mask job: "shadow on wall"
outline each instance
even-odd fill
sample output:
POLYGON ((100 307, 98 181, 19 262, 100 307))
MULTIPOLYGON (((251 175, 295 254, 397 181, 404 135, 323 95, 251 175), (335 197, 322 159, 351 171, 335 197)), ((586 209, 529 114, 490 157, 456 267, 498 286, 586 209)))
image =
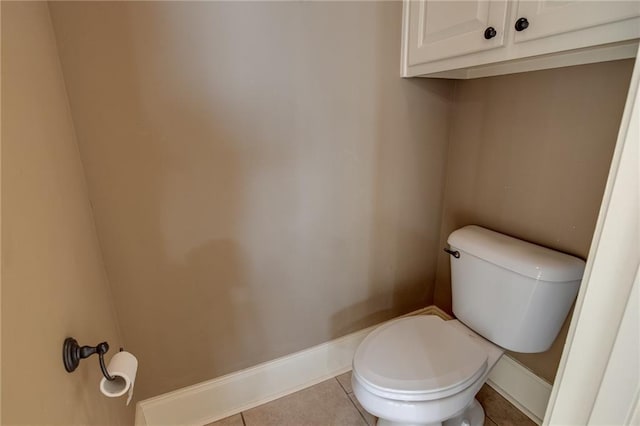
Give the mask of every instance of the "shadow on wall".
MULTIPOLYGON (((138 394, 143 397, 157 394, 156 390, 191 384, 218 374, 218 365, 228 365, 230 360, 237 359, 234 369, 242 367, 238 352, 259 356, 265 346, 263 325, 258 316, 257 304, 248 287, 246 254, 236 238, 244 207, 245 167, 232 147, 235 142, 211 116, 204 117, 205 106, 176 103, 171 106, 172 127, 178 136, 162 130, 137 140, 139 151, 125 154, 132 155, 124 168, 131 167, 123 174, 133 179, 121 188, 122 215, 115 229, 130 235, 111 235, 117 248, 127 241, 125 250, 107 254, 107 262, 128 266, 123 280, 117 275, 110 276, 128 345, 141 359, 138 394), (179 151, 190 149, 197 145, 199 160, 194 163, 183 157, 179 151), (167 361, 173 362, 166 372, 167 361)), ((148 128, 156 129, 162 126, 154 117, 146 117, 148 128)), ((139 117, 144 117, 145 108, 141 108, 139 117)))
MULTIPOLYGON (((448 82, 420 79, 398 80, 406 102, 403 108, 407 114, 406 131, 417 137, 412 147, 402 149, 403 142, 395 139, 393 134, 397 129, 390 128, 383 120, 377 122, 376 141, 375 172, 372 177, 372 186, 377 189, 371 202, 373 215, 368 232, 371 239, 368 249, 366 280, 369 297, 334 313, 331 318, 332 339, 391 319, 433 303, 433 284, 439 248, 437 225, 440 221, 440 204, 429 197, 421 197, 417 186, 424 185, 424 194, 441 194, 443 181, 441 176, 434 178, 434 169, 425 168, 419 164, 425 158, 435 158, 442 165, 445 161, 441 139, 445 141, 446 131, 436 137, 419 138, 426 133, 423 125, 432 126, 431 120, 448 121, 448 108, 439 114, 434 111, 431 118, 425 117, 423 108, 419 106, 423 99, 438 99, 444 104, 449 104, 452 94, 451 87, 448 82), (390 178, 395 178, 403 183, 391 182, 390 178)), ((382 92, 379 99, 377 115, 382 117, 391 114, 390 109, 398 107, 385 101, 391 96, 382 92)), ((398 77, 391 71, 378 75, 378 86, 389 87, 391 79, 398 77)), ((390 64, 381 62, 375 69, 383 69, 390 64)), ((389 43, 389 40, 377 40, 378 44, 389 43)))
POLYGON ((453 84, 445 81, 402 81, 398 76, 401 3, 350 3, 310 2, 294 3, 61 3, 50 5, 107 271, 127 348, 140 356, 137 398, 146 398, 298 351, 428 304, 434 277, 448 121, 453 84))
MULTIPOLYGON (((157 9, 133 10, 124 5, 95 5, 106 18, 100 25, 116 24, 115 40, 102 39, 96 48, 105 56, 90 71, 66 65, 66 80, 78 79, 84 84, 93 84, 86 79, 99 82, 96 98, 85 113, 83 99, 70 93, 81 149, 96 210, 96 220, 107 268, 128 350, 140 356, 140 365, 136 393, 138 399, 218 375, 220 364, 236 369, 244 366, 238 353, 259 357, 265 346, 263 324, 255 307, 259 302, 248 288, 246 253, 237 239, 247 206, 244 199, 248 185, 246 157, 239 154, 244 129, 227 120, 228 116, 252 117, 251 102, 233 104, 229 98, 218 104, 225 111, 213 110, 206 99, 203 82, 180 74, 180 53, 172 45, 146 56, 141 54, 149 40, 169 40, 164 12, 157 9), (147 41, 131 33, 142 18, 145 26, 147 41), (145 61, 149 61, 158 72, 149 74, 145 61)), ((218 50, 215 59, 223 64, 227 59, 224 50, 218 50)), ((88 20, 85 25, 95 25, 95 21, 88 20)))
MULTIPOLYGON (((376 117, 374 137, 375 154, 370 160, 374 167, 370 177, 370 185, 374 190, 371 197, 371 218, 367 232, 369 239, 364 277, 367 288, 367 298, 337 311, 331 317, 331 338, 336 338, 388 320, 431 304, 433 300, 433 289, 438 251, 438 231, 441 218, 441 201, 450 108, 453 95, 453 83, 445 80, 415 79, 400 79, 398 69, 400 40, 381 31, 376 31, 374 45, 397 54, 393 59, 379 55, 370 70, 375 80, 373 85, 380 88, 373 103, 376 117), (395 111, 402 116, 401 126, 380 118, 393 116, 395 111), (402 97, 398 100, 393 91, 401 91, 402 97), (430 108, 423 107, 426 99, 430 108)), ((379 14, 377 18, 377 27, 389 26, 389 15, 379 14)), ((399 14, 393 18, 396 34, 401 34, 399 14)))
MULTIPOLYGON (((142 356, 139 395, 143 397, 154 395, 160 390, 197 383, 204 378, 218 376, 221 364, 232 370, 244 367, 242 360, 247 357, 259 357, 266 346, 264 325, 258 307, 260 302, 249 288, 248 264, 247 255, 237 237, 242 231, 243 213, 248 207, 244 198, 249 187, 246 162, 237 151, 242 144, 241 137, 218 111, 211 111, 206 103, 198 104, 194 86, 190 94, 178 93, 180 88, 166 81, 140 82, 138 87, 149 90, 156 86, 173 87, 175 91, 166 95, 162 116, 148 116, 149 106, 143 106, 138 113, 147 120, 146 128, 152 130, 146 147, 128 175, 137 176, 136 167, 147 160, 143 157, 151 153, 151 162, 145 167, 140 180, 133 188, 145 194, 134 204, 143 214, 134 221, 122 224, 119 229, 134 229, 143 223, 137 250, 114 262, 124 263, 138 258, 143 251, 143 261, 134 265, 130 277, 137 276, 141 281, 125 280, 118 285, 135 285, 145 292, 140 294, 136 306, 147 306, 149 315, 140 316, 133 305, 124 309, 124 326, 138 329, 127 338, 142 356), (142 320, 147 322, 143 327, 131 325, 142 320), (170 371, 163 373, 168 361, 172 363, 170 371), (171 117, 170 122, 163 123, 165 113, 171 117), (191 150, 196 153, 196 159, 187 153, 191 150)), ((254 114, 247 105, 239 106, 238 114, 250 117, 254 114)), ((217 52, 217 60, 225 62, 222 52, 217 52)), ((128 296, 128 292, 119 296, 120 301, 128 296)), ((227 102, 224 107, 230 109, 234 106, 227 102)), ((159 21, 157 31, 163 31, 159 21)))

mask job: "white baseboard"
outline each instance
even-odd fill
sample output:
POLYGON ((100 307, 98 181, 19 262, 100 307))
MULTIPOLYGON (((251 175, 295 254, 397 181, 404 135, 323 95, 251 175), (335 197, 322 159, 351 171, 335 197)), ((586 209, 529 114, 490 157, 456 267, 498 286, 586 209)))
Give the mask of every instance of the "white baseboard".
POLYGON ((552 385, 536 375, 524 366, 509 356, 504 355, 494 367, 489 376, 487 383, 490 386, 535 422, 541 426, 551 393, 552 385))
MULTIPOLYGON (((368 328, 311 348, 243 370, 139 402, 136 407, 136 426, 183 425, 201 426, 255 407, 334 377, 350 370, 354 353, 362 340, 377 326, 368 328)), ((490 376, 490 385, 534 420, 538 422, 543 417, 551 386, 510 358, 504 355, 490 376)), ((426 314, 437 315, 445 319, 451 318, 436 306, 430 306, 408 315, 426 314)))
POLYGON ((305 388, 350 370, 353 354, 360 343, 374 326, 315 347, 243 370, 192 386, 180 389, 163 395, 139 402, 136 409, 142 411, 146 425, 152 426, 167 425, 203 425, 230 416, 305 388))

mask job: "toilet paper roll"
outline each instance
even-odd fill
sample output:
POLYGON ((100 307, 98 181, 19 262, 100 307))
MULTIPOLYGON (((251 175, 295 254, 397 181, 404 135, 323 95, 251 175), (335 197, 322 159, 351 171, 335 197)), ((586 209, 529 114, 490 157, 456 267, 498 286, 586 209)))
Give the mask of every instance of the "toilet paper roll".
POLYGON ((114 355, 109 362, 107 369, 109 374, 116 379, 111 381, 103 377, 100 383, 100 390, 106 397, 118 397, 124 395, 128 390, 128 398, 126 403, 128 406, 132 398, 134 385, 138 364, 136 357, 130 353, 122 350, 114 355))

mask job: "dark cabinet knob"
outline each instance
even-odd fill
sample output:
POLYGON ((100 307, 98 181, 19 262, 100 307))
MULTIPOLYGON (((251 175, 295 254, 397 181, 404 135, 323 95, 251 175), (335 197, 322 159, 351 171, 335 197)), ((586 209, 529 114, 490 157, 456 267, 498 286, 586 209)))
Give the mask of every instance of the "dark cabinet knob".
POLYGON ((484 33, 484 38, 488 40, 496 36, 497 34, 497 32, 494 27, 487 27, 484 33))
POLYGON ((528 28, 529 27, 529 23, 527 19, 523 17, 521 17, 516 21, 515 26, 516 31, 520 32, 528 28))

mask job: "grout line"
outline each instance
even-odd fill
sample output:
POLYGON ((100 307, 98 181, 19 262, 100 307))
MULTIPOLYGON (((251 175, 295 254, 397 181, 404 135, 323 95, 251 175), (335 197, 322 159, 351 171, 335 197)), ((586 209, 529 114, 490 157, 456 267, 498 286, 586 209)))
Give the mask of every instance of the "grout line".
POLYGON ((240 413, 243 426, 246 426, 246 422, 242 411, 241 413, 240 413))
POLYGON ((363 420, 365 425, 369 426, 369 424, 363 413, 359 410, 354 401, 355 397, 356 396, 352 393, 347 393, 347 396, 349 400, 353 406, 359 414, 362 419, 363 420), (351 399, 351 394, 354 397, 352 398, 351 399))
POLYGON ((345 393, 346 394, 348 395, 349 394, 345 388, 342 384, 337 378, 337 376, 333 378, 338 382, 339 385, 345 393))
POLYGON ((338 379, 337 381, 337 377, 338 376, 334 377, 351 403, 352 405, 358 413, 364 422, 365 425, 369 426, 369 424, 363 413, 358 408, 354 402, 355 396, 353 392, 349 393, 338 379))
MULTIPOLYGON (((497 423, 492 417, 487 414, 486 409, 485 411, 485 418, 489 419, 493 424, 498 425, 498 421, 497 423)), ((483 405, 483 409, 484 411, 484 407, 483 405)))

